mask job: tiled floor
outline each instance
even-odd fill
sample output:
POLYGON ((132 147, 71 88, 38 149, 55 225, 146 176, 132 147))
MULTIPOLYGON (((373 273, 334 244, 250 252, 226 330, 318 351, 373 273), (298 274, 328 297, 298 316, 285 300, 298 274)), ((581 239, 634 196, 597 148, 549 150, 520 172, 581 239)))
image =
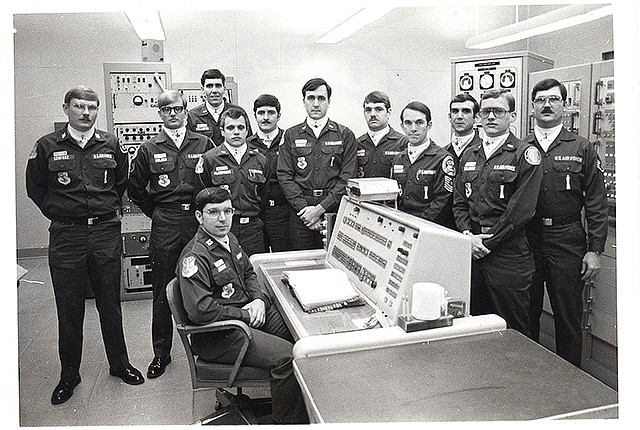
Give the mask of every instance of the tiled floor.
MULTIPOLYGON (((99 327, 99 322, 94 300, 87 300, 84 330, 84 345, 81 369, 82 382, 77 386, 71 399, 64 404, 55 406, 50 403, 51 393, 58 381, 60 369, 57 351, 57 322, 47 258, 21 259, 18 264, 29 270, 18 287, 19 426, 83 426, 106 425, 147 425, 160 424, 183 425, 195 422, 214 411, 215 395, 213 390, 193 392, 185 353, 177 333, 174 333, 173 360, 162 377, 146 381, 137 387, 124 384, 120 379, 110 376, 99 327)), ((125 336, 131 363, 145 374, 152 355, 150 328, 151 300, 122 301, 125 336)), ((251 396, 268 396, 268 390, 257 388, 244 390, 251 396)))

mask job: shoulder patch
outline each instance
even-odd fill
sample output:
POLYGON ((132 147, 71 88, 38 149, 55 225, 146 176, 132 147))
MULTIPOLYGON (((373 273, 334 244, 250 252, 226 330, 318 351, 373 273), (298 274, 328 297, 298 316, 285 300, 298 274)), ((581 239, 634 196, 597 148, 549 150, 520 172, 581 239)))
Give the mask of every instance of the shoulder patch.
POLYGON ((188 256, 183 259, 182 264, 181 273, 183 277, 189 278, 198 272, 198 268, 195 256, 188 256))
POLYGON ((455 176, 455 165, 453 157, 451 155, 447 155, 443 160, 442 164, 442 168, 445 174, 449 176, 455 176))
POLYGON ((537 148, 536 148, 532 146, 528 148, 527 148, 524 155, 527 162, 532 165, 540 165, 541 161, 541 157, 540 153, 537 148))

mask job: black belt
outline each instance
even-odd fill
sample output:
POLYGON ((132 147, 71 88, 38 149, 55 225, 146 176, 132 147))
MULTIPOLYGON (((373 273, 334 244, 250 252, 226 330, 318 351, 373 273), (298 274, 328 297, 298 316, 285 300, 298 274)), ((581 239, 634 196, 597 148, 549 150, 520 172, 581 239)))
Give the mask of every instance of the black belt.
POLYGON ((160 203, 156 205, 157 208, 168 209, 180 210, 187 211, 194 209, 195 204, 189 203, 160 203))
POLYGON ((113 219, 117 216, 116 211, 104 214, 98 215, 94 217, 52 217, 51 220, 65 224, 92 225, 113 219))
POLYGON ((540 225, 545 226, 562 226, 575 223, 581 220, 581 214, 575 214, 573 215, 563 216, 550 218, 542 217, 538 217, 534 218, 535 222, 540 225))
POLYGON ((314 189, 310 190, 306 189, 302 189, 302 194, 305 196, 320 197, 327 196, 329 195, 330 189, 314 189))

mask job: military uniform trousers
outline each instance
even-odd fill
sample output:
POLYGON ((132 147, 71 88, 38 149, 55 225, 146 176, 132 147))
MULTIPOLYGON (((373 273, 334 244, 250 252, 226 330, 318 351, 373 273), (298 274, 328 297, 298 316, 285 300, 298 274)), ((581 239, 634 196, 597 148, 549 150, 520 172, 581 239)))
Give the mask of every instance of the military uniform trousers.
POLYGON ((496 249, 492 250, 487 256, 477 260, 472 260, 471 289, 471 300, 470 309, 471 315, 496 314, 505 319, 508 327, 516 330, 527 336, 530 335, 530 320, 528 311, 530 306, 530 291, 535 270, 533 255, 528 244, 525 232, 516 232, 496 249))
MULTIPOLYGON (((322 249, 324 246, 322 239, 322 233, 319 231, 311 230, 305 225, 297 214, 297 211, 290 206, 289 213, 290 241, 291 250, 301 250, 322 249)), ((319 197, 305 196, 308 206, 314 206, 320 203, 325 197, 319 197)))
POLYGON ((290 208, 289 204, 285 199, 282 203, 274 202, 273 206, 270 205, 270 201, 268 200, 264 209, 264 224, 265 246, 265 251, 278 252, 291 250, 289 237, 291 233, 289 228, 290 208))
MULTIPOLYGON (((293 370, 293 357, 292 350, 294 340, 275 306, 267 304, 265 309, 266 315, 264 325, 258 329, 251 328, 253 335, 242 364, 255 367, 269 369, 271 374, 270 386, 273 402, 272 407, 274 420, 278 420, 282 423, 308 423, 304 400, 293 370)), ((230 364, 234 363, 244 341, 243 336, 234 330, 206 333, 193 335, 193 348, 202 360, 220 363, 230 364)))
POLYGON ((258 216, 248 217, 234 215, 231 228, 231 232, 235 235, 243 250, 250 256, 257 253, 265 253, 264 223, 258 216))
POLYGON ((527 226, 527 233, 534 256, 536 269, 531 295, 531 323, 532 339, 539 341, 540 317, 542 312, 545 283, 553 312, 555 329, 556 353, 579 368, 581 363, 583 294, 584 283, 581 279, 582 259, 587 251, 587 243, 586 234, 580 221, 560 226, 544 226, 534 221, 527 226))
POLYGON ((50 270, 58 316, 58 348, 61 365, 60 381, 73 381, 78 377, 83 345, 83 325, 88 282, 91 285, 95 298, 106 355, 110 368, 127 366, 129 361, 124 337, 120 299, 122 241, 120 220, 115 216, 110 219, 89 225, 80 222, 72 223, 52 221, 49 230, 50 234, 48 251, 50 270))
POLYGON ((182 250, 195 234, 198 228, 198 223, 195 217, 192 204, 189 210, 156 207, 153 213, 150 240, 150 256, 152 267, 153 302, 152 307, 152 338, 154 355, 160 357, 169 355, 172 347, 173 333, 173 323, 171 313, 166 296, 166 285, 175 275, 175 268, 182 250))

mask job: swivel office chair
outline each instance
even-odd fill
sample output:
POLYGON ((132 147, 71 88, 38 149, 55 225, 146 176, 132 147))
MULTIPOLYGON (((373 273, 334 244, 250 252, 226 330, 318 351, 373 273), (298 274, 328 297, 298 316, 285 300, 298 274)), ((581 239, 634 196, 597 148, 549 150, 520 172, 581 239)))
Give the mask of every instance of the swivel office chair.
POLYGON ((242 393, 242 387, 269 387, 270 373, 267 369, 241 365, 252 336, 251 330, 243 321, 233 320, 214 322, 204 325, 195 325, 189 319, 183 303, 178 281, 175 277, 168 284, 166 290, 168 302, 178 332, 184 347, 190 370, 191 380, 194 391, 205 389, 216 388, 216 405, 214 413, 201 420, 199 424, 236 424, 240 423, 253 424, 260 423, 260 418, 268 415, 271 411, 271 398, 260 398, 252 399, 242 393), (225 330, 231 329, 238 330, 243 334, 245 340, 237 359, 233 365, 204 361, 193 351, 190 336, 197 333, 225 330), (236 394, 232 393, 222 387, 236 387, 236 394))

